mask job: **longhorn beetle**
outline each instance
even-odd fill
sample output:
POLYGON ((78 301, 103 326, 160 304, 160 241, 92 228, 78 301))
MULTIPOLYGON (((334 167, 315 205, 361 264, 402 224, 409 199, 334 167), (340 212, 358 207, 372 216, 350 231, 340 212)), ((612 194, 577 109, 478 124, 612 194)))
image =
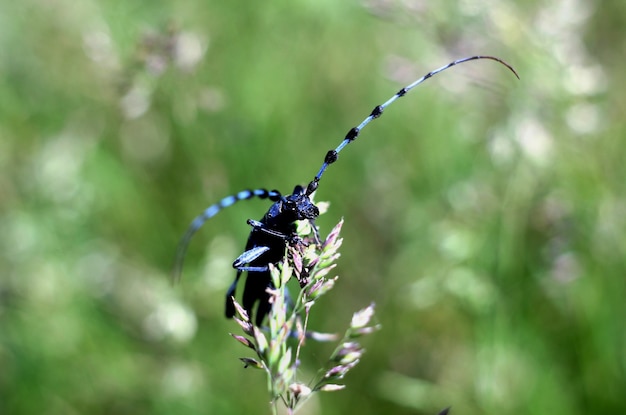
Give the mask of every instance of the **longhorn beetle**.
POLYGON ((227 197, 205 209, 203 213, 194 219, 178 246, 174 272, 175 281, 180 278, 185 252, 192 237, 207 220, 213 217, 219 212, 239 201, 256 197, 274 202, 260 221, 248 220, 247 222, 252 228, 244 251, 233 263, 233 267, 237 270, 235 280, 227 291, 225 311, 226 317, 231 318, 236 314, 233 301, 240 276, 244 271, 248 272, 243 295, 243 306, 252 319, 253 306, 258 302, 255 322, 259 327, 271 308, 268 290, 272 285, 268 264, 276 264, 284 258, 286 246, 293 246, 304 242, 296 233, 296 221, 309 220, 319 243, 319 237, 314 221, 319 215, 319 210, 310 197, 317 189, 321 178, 328 166, 336 161, 343 148, 355 140, 363 129, 373 120, 381 116, 385 109, 412 89, 429 78, 456 65, 472 60, 487 59, 495 61, 505 66, 519 79, 518 75, 512 66, 500 59, 492 56, 472 56, 454 61, 430 72, 401 89, 385 102, 376 106, 360 124, 350 129, 339 146, 328 151, 321 168, 306 188, 296 185, 291 195, 284 196, 277 190, 269 191, 265 189, 245 190, 227 197))

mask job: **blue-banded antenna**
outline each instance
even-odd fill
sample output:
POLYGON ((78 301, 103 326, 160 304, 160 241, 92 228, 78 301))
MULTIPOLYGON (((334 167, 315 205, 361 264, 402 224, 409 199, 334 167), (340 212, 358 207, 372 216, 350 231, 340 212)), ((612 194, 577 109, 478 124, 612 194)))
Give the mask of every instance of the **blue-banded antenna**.
POLYGON ((281 198, 281 194, 276 190, 257 189, 253 190, 248 189, 226 197, 205 209, 202 213, 193 220, 178 246, 173 273, 174 283, 181 279, 180 278, 186 252, 191 239, 196 232, 202 227, 205 222, 215 216, 222 210, 242 200, 247 200, 256 197, 263 199, 268 199, 274 202, 281 198))
POLYGON ((336 161, 342 149, 358 137, 362 129, 366 127, 371 121, 381 116, 384 110, 398 99, 402 97, 409 91, 433 76, 452 67, 462 63, 474 60, 487 59, 495 61, 505 66, 519 79, 519 76, 512 66, 500 59, 492 56, 481 55, 477 55, 456 60, 446 65, 432 71, 406 86, 401 89, 384 103, 375 107, 369 115, 358 125, 349 130, 345 137, 338 147, 330 151, 326 154, 324 162, 316 175, 307 187, 306 194, 310 196, 317 188, 321 178, 328 166, 336 161))

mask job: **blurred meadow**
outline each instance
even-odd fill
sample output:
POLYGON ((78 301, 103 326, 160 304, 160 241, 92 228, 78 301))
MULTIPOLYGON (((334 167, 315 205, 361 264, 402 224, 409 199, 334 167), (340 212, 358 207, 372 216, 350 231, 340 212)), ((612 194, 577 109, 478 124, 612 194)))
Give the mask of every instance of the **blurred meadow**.
MULTIPOLYGON (((457 58, 478 54, 497 55, 517 68, 521 81, 493 61, 477 61, 458 66, 427 81, 388 109, 345 150, 323 177, 315 199, 332 203, 318 222, 324 235, 342 216, 345 220, 338 284, 317 308, 310 327, 328 332, 345 328, 353 312, 375 301, 382 330, 364 340, 365 358, 346 378, 347 390, 315 396, 301 414, 433 414, 450 405, 454 414, 626 414, 626 120, 626 79, 624 75, 626 5, 623 1, 545 0, 527 2, 489 1, 300 0, 257 3, 241 1, 0 1, 0 414, 269 414, 264 373, 243 368, 238 359, 249 352, 227 335, 239 328, 223 317, 223 296, 235 273, 230 264, 242 252, 249 230, 245 219, 260 219, 269 206, 268 201, 246 200, 220 213, 196 235, 189 250, 181 283, 173 286, 169 277, 178 241, 193 218, 212 203, 241 189, 263 187, 287 193, 312 179, 327 152, 375 106, 418 77, 457 58)), ((302 379, 312 376, 331 346, 310 344, 303 354, 302 379)))

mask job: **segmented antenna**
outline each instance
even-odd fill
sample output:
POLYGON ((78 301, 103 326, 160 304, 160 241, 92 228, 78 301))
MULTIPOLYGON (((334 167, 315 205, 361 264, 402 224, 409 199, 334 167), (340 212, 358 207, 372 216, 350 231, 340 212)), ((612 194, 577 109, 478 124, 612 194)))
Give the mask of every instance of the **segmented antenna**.
POLYGON ((452 67, 465 62, 474 60, 485 59, 493 60, 505 66, 519 79, 519 76, 512 66, 500 59, 492 56, 485 56, 479 55, 456 60, 430 72, 415 81, 409 85, 401 89, 394 95, 384 103, 375 107, 370 114, 357 126, 349 130, 344 139, 335 150, 329 150, 319 171, 312 181, 308 184, 306 192, 307 196, 312 194, 317 188, 320 180, 327 167, 338 159, 339 152, 346 146, 358 137, 362 129, 366 126, 373 120, 381 116, 385 109, 412 89, 431 77, 452 67))
POLYGON ((206 221, 213 217, 222 210, 242 200, 247 200, 256 197, 263 199, 267 198, 274 202, 278 201, 282 197, 279 191, 275 190, 258 189, 252 190, 248 189, 226 197, 221 200, 217 203, 210 206, 203 211, 203 213, 196 217, 189 226, 177 249, 176 259, 173 272, 173 276, 174 282, 179 281, 184 261, 185 254, 191 239, 196 232, 201 228, 206 221))

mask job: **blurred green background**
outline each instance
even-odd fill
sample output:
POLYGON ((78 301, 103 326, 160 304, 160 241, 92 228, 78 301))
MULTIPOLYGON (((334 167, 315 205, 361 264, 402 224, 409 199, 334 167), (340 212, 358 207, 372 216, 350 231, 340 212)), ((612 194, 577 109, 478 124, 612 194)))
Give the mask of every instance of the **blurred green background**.
MULTIPOLYGON (((280 0, 261 3, 238 1, 1 1, 0 11, 0 414, 268 414, 265 374, 242 367, 237 358, 248 352, 226 334, 238 328, 223 317, 223 295, 234 274, 230 263, 242 250, 248 233, 247 218, 259 219, 270 204, 259 200, 243 202, 221 213, 197 234, 189 251, 182 283, 173 287, 168 280, 177 244, 191 220, 207 206, 240 189, 262 187, 290 192, 295 184, 305 184, 316 174, 325 153, 376 106, 413 79, 454 59, 475 54, 497 55, 516 67, 520 81, 495 62, 479 61, 459 66, 425 83, 394 105, 345 150, 323 178, 316 199, 331 201, 331 210, 318 221, 324 233, 343 216, 345 221, 339 285, 319 305, 310 327, 330 331, 345 329, 352 313, 374 300, 383 329, 363 342, 368 351, 362 363, 346 377, 347 390, 315 397, 302 414, 433 414, 451 405, 455 414, 626 414, 626 225, 625 77, 624 72, 626 9, 624 1, 547 0, 526 2, 488 1, 280 0)), ((331 347, 311 344, 304 352, 303 381, 312 375, 331 347)))

